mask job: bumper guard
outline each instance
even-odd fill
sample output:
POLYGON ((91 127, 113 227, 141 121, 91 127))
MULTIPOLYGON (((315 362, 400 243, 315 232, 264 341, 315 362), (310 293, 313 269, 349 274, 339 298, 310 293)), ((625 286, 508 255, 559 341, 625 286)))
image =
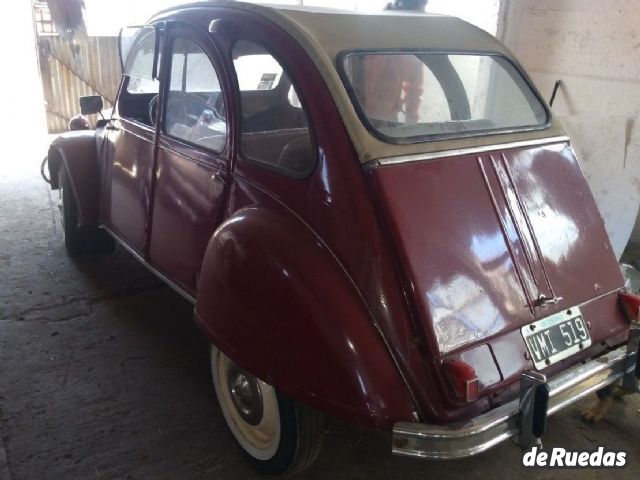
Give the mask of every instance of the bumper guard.
POLYGON ((430 459, 451 459, 471 456, 482 452, 511 437, 516 437, 518 445, 524 449, 540 443, 545 430, 546 418, 585 397, 620 380, 625 389, 639 392, 640 362, 638 351, 640 343, 640 323, 632 322, 627 345, 606 353, 585 363, 573 367, 549 380, 539 372, 529 371, 522 373, 520 398, 496 408, 467 422, 448 426, 431 425, 407 422, 399 422, 394 425, 392 448, 393 454, 430 459))

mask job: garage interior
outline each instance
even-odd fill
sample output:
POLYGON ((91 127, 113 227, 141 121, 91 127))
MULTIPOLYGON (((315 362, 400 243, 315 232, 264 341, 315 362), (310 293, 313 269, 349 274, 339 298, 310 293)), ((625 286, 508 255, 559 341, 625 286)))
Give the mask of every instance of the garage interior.
MULTIPOLYGON (((151 479, 260 478, 245 461, 226 428, 211 383, 206 342, 192 321, 192 306, 120 248, 114 256, 68 257, 62 242, 57 193, 50 190, 40 176, 40 165, 50 142, 77 112, 77 96, 100 93, 108 105, 114 98, 120 73, 115 51, 117 30, 121 24, 136 24, 171 2, 139 1, 130 9, 131 0, 25 1, 2 4, 7 21, 0 34, 8 66, 0 77, 0 130, 4 151, 0 162, 0 480, 45 479, 151 479), (63 5, 83 5, 85 17, 60 34, 71 17, 54 14, 63 5), (106 57, 90 66, 82 54, 99 49, 106 57)), ((615 254, 621 262, 640 267, 640 0, 430 0, 426 12, 457 15, 495 35, 513 51, 547 101, 558 79, 561 82, 552 109, 568 130, 606 226, 615 254)), ((390 456, 389 435, 360 429, 329 418, 319 460, 297 478, 373 479, 434 477, 449 479, 492 476, 539 478, 609 478, 613 471, 585 470, 522 470, 520 451, 508 442, 477 456, 453 462, 421 461, 390 456)), ((628 465, 614 472, 619 480, 635 478, 640 470, 640 397, 634 395, 614 404, 611 415, 595 426, 581 421, 580 412, 592 399, 583 400, 550 418, 545 444, 591 451, 596 445, 628 452, 628 465)), ((377 0, 283 1, 271 2, 368 10, 381 10, 386 2, 377 0)))

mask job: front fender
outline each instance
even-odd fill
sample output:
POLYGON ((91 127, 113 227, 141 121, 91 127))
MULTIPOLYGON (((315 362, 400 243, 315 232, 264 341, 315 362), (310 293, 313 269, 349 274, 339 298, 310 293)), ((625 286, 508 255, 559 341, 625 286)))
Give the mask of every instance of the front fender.
POLYGON ((303 223, 283 208, 277 211, 260 208, 247 208, 238 212, 220 227, 209 242, 199 280, 195 316, 197 323, 210 340, 241 366, 295 399, 328 413, 365 426, 389 429, 395 421, 414 419, 415 407, 389 352, 359 292, 333 255, 303 223))
POLYGON ((98 224, 100 183, 95 131, 82 130, 65 132, 53 141, 48 152, 48 166, 52 189, 58 189, 58 174, 62 164, 67 168, 73 192, 79 208, 79 219, 81 224, 96 226, 98 224))

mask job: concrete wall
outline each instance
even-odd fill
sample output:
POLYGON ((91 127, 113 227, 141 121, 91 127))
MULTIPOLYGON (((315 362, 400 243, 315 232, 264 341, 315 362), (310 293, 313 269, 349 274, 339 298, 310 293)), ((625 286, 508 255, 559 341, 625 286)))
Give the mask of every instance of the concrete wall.
POLYGON ((426 10, 427 12, 455 16, 460 18, 477 26, 494 35, 496 34, 501 2, 500 0, 429 0, 426 10))
MULTIPOLYGON (((562 84, 553 108, 555 114, 559 115, 571 136, 603 216, 616 253, 621 254, 633 229, 640 202, 640 123, 637 119, 640 114, 640 0, 503 0, 497 35, 511 48, 530 74, 543 95, 548 99, 556 80, 560 79, 562 84)), ((640 232, 633 237, 640 241, 640 232)))

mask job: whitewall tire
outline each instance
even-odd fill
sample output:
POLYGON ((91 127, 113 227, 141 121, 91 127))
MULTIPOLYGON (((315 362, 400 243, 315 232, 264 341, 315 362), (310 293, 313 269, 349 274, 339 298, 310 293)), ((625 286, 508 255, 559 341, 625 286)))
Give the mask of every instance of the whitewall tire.
POLYGON ((278 392, 274 387, 259 379, 237 365, 219 349, 211 345, 210 350, 211 371, 217 398, 227 425, 236 441, 257 469, 268 474, 298 473, 308 467, 315 459, 320 451, 323 435, 324 417, 320 413, 295 403, 278 392))

